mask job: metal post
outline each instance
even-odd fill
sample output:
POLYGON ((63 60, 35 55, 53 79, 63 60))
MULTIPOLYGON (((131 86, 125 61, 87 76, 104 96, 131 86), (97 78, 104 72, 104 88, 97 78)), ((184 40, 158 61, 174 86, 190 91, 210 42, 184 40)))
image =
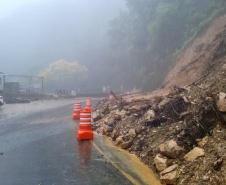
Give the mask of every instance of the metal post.
POLYGON ((5 76, 3 76, 3 96, 5 93, 5 76))
POLYGON ((32 77, 30 77, 29 86, 29 96, 30 94, 31 82, 32 77))
POLYGON ((42 81, 42 94, 43 96, 44 88, 44 77, 41 77, 42 81))

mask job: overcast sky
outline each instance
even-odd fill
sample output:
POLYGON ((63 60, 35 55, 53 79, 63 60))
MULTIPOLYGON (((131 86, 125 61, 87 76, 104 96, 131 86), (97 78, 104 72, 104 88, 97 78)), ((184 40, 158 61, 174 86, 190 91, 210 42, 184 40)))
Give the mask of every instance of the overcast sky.
POLYGON ((89 68, 93 68, 93 66, 88 66, 92 63, 95 64, 103 58, 101 55, 106 52, 108 42, 106 34, 109 26, 109 21, 116 17, 121 10, 125 9, 125 0, 0 0, 0 65, 1 67, 0 71, 10 74, 30 74, 35 75, 42 69, 57 60, 65 59, 71 62, 73 61, 77 61, 89 68))
POLYGON ((5 18, 8 16, 10 16, 13 12, 14 11, 24 5, 30 2, 41 1, 45 1, 43 0, 0 0, 0 19, 5 18))

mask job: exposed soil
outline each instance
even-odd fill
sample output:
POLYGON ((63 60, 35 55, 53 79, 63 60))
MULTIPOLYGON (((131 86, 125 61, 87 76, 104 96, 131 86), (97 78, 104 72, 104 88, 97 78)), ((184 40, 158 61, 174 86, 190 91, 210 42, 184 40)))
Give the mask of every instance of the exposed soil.
POLYGON ((187 49, 178 58, 174 69, 168 75, 161 88, 153 92, 144 94, 140 93, 134 93, 118 96, 111 100, 106 99, 102 99, 99 103, 93 110, 93 128, 98 132, 108 136, 120 147, 127 150, 135 155, 152 169, 159 175, 162 170, 157 170, 154 160, 157 154, 163 155, 164 159, 167 159, 166 168, 174 164, 178 165, 176 173, 176 180, 172 183, 167 183, 163 180, 162 182, 166 184, 226 184, 226 110, 220 110, 218 103, 219 98, 226 102, 224 96, 226 92, 226 16, 223 16, 212 23, 208 30, 187 49), (159 146, 170 139, 176 141, 177 145, 183 149, 183 153, 174 158, 165 156, 159 146), (197 158, 193 161, 187 161, 184 157, 188 152, 192 151, 195 147, 199 147, 205 154, 197 158), (200 141, 204 138, 208 140, 204 145, 200 145, 200 141), (220 97, 220 92, 223 97, 220 97))

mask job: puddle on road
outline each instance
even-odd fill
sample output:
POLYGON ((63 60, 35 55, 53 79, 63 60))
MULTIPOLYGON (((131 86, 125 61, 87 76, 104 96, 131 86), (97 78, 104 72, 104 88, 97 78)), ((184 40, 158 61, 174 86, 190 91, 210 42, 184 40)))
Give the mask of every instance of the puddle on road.
POLYGON ((114 146, 113 142, 103 136, 96 133, 95 134, 93 144, 101 154, 103 154, 105 158, 111 162, 113 166, 114 166, 130 180, 133 184, 156 185, 161 185, 161 184, 157 179, 153 172, 145 165, 141 163, 137 157, 135 155, 131 154, 127 151, 126 151, 114 146))

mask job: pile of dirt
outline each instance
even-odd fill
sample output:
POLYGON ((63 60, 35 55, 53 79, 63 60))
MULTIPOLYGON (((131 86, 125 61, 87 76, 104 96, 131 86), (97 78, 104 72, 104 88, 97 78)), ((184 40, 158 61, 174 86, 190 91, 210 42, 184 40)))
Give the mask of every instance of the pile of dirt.
POLYGON ((195 42, 184 54, 181 60, 188 58, 185 63, 179 63, 168 77, 169 81, 165 81, 164 85, 165 87, 154 92, 146 94, 128 94, 115 97, 113 100, 104 99, 100 100, 99 104, 93 109, 93 127, 97 132, 107 136, 114 141, 116 145, 134 154, 143 162, 155 171, 163 184, 226 184, 226 78, 226 16, 215 21, 203 37, 195 42), (195 48, 196 54, 192 55, 191 50, 195 48), (203 43, 201 47, 200 42, 203 43))

